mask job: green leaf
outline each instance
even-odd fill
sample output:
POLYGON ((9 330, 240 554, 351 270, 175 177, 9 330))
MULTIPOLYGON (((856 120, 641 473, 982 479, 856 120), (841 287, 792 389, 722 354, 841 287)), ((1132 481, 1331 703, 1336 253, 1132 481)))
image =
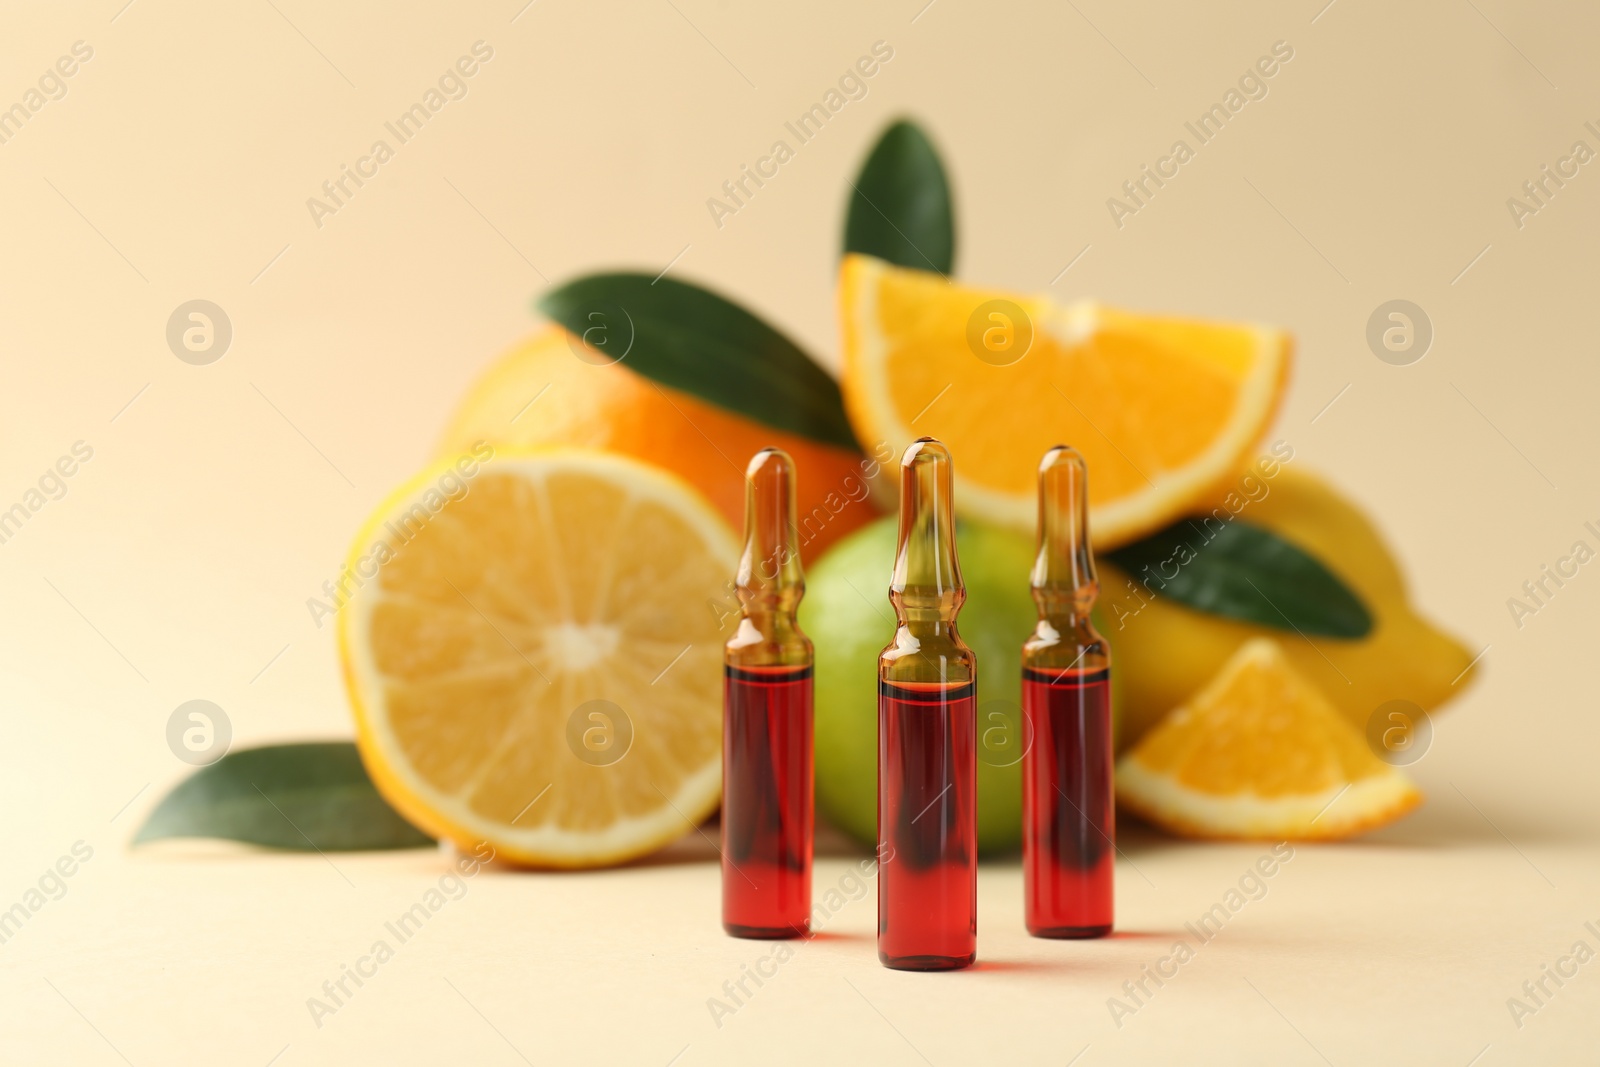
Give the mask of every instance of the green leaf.
POLYGON ((1236 519, 1224 525, 1205 515, 1181 520, 1150 536, 1110 552, 1107 557, 1156 594, 1168 596, 1191 609, 1303 634, 1350 639, 1364 638, 1372 629, 1372 616, 1357 595, 1315 557, 1268 529, 1236 519))
POLYGON ((845 231, 845 251, 870 255, 904 267, 950 275, 953 268, 955 248, 954 217, 950 187, 937 152, 923 131, 911 121, 901 120, 893 124, 879 140, 852 186, 845 231))
POLYGON ((432 840, 397 814, 376 791, 352 742, 281 744, 233 751, 185 779, 164 798, 135 837, 135 843, 173 837, 223 838, 288 850, 350 851, 412 848, 430 845, 432 840))
POLYGON ((547 293, 537 301, 537 308, 588 344, 591 361, 622 362, 643 376, 774 428, 851 450, 859 450, 845 413, 837 382, 788 338, 740 306, 704 288, 667 278, 633 273, 604 273, 579 277, 547 293))

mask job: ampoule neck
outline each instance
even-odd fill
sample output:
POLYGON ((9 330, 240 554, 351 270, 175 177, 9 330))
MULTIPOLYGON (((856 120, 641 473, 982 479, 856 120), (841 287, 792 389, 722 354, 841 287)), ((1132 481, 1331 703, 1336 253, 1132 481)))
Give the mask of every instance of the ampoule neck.
POLYGON ((770 644, 781 644, 802 635, 796 615, 793 611, 747 610, 740 613, 739 632, 734 643, 749 643, 755 640, 770 644))
POLYGON ((1086 622, 1100 589, 1089 539, 1087 469, 1081 454, 1072 448, 1058 445, 1046 452, 1038 469, 1038 546, 1029 584, 1041 617, 1071 627, 1086 622))
POLYGON ((729 654, 788 660, 809 655, 809 644, 798 624, 797 611, 805 590, 795 523, 796 476, 792 459, 780 449, 764 449, 752 458, 747 468, 744 547, 734 585, 740 605, 740 623, 728 645, 729 654))
POLYGON ((951 637, 956 631, 956 620, 953 612, 908 609, 896 609, 897 626, 923 639, 951 637))
POLYGON ((805 593, 795 521, 796 475, 793 461, 782 449, 768 448, 756 453, 747 466, 746 477, 744 544, 736 584, 741 603, 752 608, 792 613, 805 593))
POLYGON ((1055 628, 1064 632, 1090 625, 1091 613, 1098 591, 1098 583, 1089 586, 1081 587, 1068 591, 1035 587, 1032 592, 1039 618, 1050 622, 1055 628))
POLYGON ((770 586, 737 586, 737 594, 742 612, 746 617, 784 621, 792 625, 796 620, 798 608, 804 593, 803 583, 798 585, 770 586))
POLYGON ((902 626, 952 625, 966 597, 957 554, 952 496, 953 474, 948 450, 939 442, 925 437, 909 446, 902 459, 900 512, 896 558, 889 594, 902 626))

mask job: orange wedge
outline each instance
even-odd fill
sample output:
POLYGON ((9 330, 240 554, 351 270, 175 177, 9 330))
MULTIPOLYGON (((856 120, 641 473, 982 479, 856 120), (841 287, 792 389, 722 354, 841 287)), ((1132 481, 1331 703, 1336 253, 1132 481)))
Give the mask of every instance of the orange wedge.
POLYGON ((1395 821, 1420 803, 1423 796, 1410 779, 1372 754, 1363 737, 1315 686, 1294 670, 1275 639, 1258 637, 1241 646, 1211 683, 1163 720, 1119 762, 1116 775, 1118 803, 1173 833, 1200 838, 1294 840, 1340 839, 1395 821))
POLYGON ((365 581, 339 610, 340 652, 364 761, 383 796, 417 826, 471 850, 487 840, 505 860, 536 866, 583 867, 619 862, 648 852, 687 832, 714 811, 720 794, 722 636, 718 609, 741 553, 731 530, 705 499, 674 476, 626 458, 576 450, 495 455, 481 443, 477 453, 428 469, 377 509, 356 541, 347 570, 365 581))
POLYGON ((843 261, 840 285, 844 369, 841 383, 853 429, 870 450, 882 440, 897 451, 919 436, 936 436, 949 445, 955 460, 957 507, 970 515, 1031 532, 1036 519, 1036 463, 1051 445, 1069 443, 1084 453, 1090 467, 1091 529, 1097 545, 1106 549, 1152 531, 1220 494, 1261 441, 1284 391, 1293 346, 1287 333, 1266 327, 1144 316, 1089 302, 1061 306, 1048 299, 954 285, 940 275, 898 268, 869 257, 851 254, 843 261))

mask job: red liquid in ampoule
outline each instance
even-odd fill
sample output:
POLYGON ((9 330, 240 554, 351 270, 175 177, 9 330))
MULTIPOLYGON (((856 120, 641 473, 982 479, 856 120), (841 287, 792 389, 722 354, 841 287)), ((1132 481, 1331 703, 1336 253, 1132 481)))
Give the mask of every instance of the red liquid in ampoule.
POLYGON ((723 880, 723 925, 730 935, 751 938, 781 938, 805 935, 809 927, 813 841, 812 668, 808 666, 725 667, 724 792, 722 815, 723 880))
POLYGON ((899 683, 880 682, 879 711, 880 749, 879 871, 880 961, 896 969, 937 970, 968 966, 976 957, 976 809, 975 684, 899 683))
POLYGON ((1101 669, 1086 672, 1025 668, 1023 674, 1023 708, 1033 735, 1023 762, 1024 800, 1024 868, 1026 925, 1032 935, 1048 937, 1099 937, 1109 932, 1113 922, 1114 820, 1109 670, 1101 669))

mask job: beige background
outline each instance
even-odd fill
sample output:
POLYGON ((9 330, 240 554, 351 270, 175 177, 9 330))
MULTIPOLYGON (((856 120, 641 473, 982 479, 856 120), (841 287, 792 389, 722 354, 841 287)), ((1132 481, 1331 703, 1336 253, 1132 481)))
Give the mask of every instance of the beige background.
MULTIPOLYGON (((1519 230, 1504 201, 1600 122, 1600 14, 1590 4, 1473 0, 1186 4, 805 3, 781 7, 700 0, 403 5, 103 0, 11 6, 0 39, 0 106, 18 99, 77 40, 95 54, 0 152, 5 239, 0 261, 0 506, 9 506, 80 439, 95 455, 0 553, 3 849, 0 907, 81 838, 95 856, 0 954, 0 1058, 9 1063, 672 1062, 1070 1062, 1153 1062, 1458 1064, 1593 1062, 1600 963, 1590 963, 1518 1030, 1504 1002, 1599 921, 1593 666, 1600 579, 1586 569, 1519 630, 1505 602, 1600 518, 1593 299, 1600 170, 1591 163, 1519 230), (1046 944, 1021 935, 1019 871, 1001 864, 984 872, 979 969, 942 978, 889 973, 873 961, 871 898, 851 905, 719 1029, 705 1002, 768 950, 719 935, 711 852, 691 838, 673 862, 581 876, 481 875, 335 1017, 313 1026, 304 1003, 444 870, 435 854, 283 858, 195 846, 130 855, 126 842, 160 794, 185 773, 162 736, 173 707, 200 696, 224 706, 240 742, 350 734, 329 630, 315 629, 303 604, 337 569, 357 521, 428 455, 446 413, 478 370, 532 327, 527 301, 550 281, 602 266, 658 267, 729 290, 833 362, 831 286, 846 180, 886 121, 908 111, 926 123, 951 163, 960 204, 959 274, 987 284, 1292 327, 1301 351, 1278 434, 1381 518, 1426 610, 1485 653, 1481 682, 1438 720, 1434 748, 1414 770, 1431 799, 1413 819, 1355 845, 1302 849, 1243 913, 1119 1030, 1105 1003, 1232 885, 1262 850, 1130 837, 1119 872, 1119 938, 1091 945, 1046 944), (715 227, 704 203, 880 39, 895 49, 864 100, 850 105, 736 216, 715 227), (1280 39, 1295 55, 1227 129, 1119 231, 1104 203, 1280 39), (304 203, 480 39, 495 55, 435 119, 319 230, 304 203), (1421 304, 1437 328, 1432 351, 1412 367, 1379 363, 1362 336, 1373 308, 1396 296, 1421 304), (225 307, 236 333, 226 358, 206 368, 179 363, 163 341, 171 310, 196 297, 225 307)), ((842 853, 819 864, 819 891, 854 862, 842 853)))

